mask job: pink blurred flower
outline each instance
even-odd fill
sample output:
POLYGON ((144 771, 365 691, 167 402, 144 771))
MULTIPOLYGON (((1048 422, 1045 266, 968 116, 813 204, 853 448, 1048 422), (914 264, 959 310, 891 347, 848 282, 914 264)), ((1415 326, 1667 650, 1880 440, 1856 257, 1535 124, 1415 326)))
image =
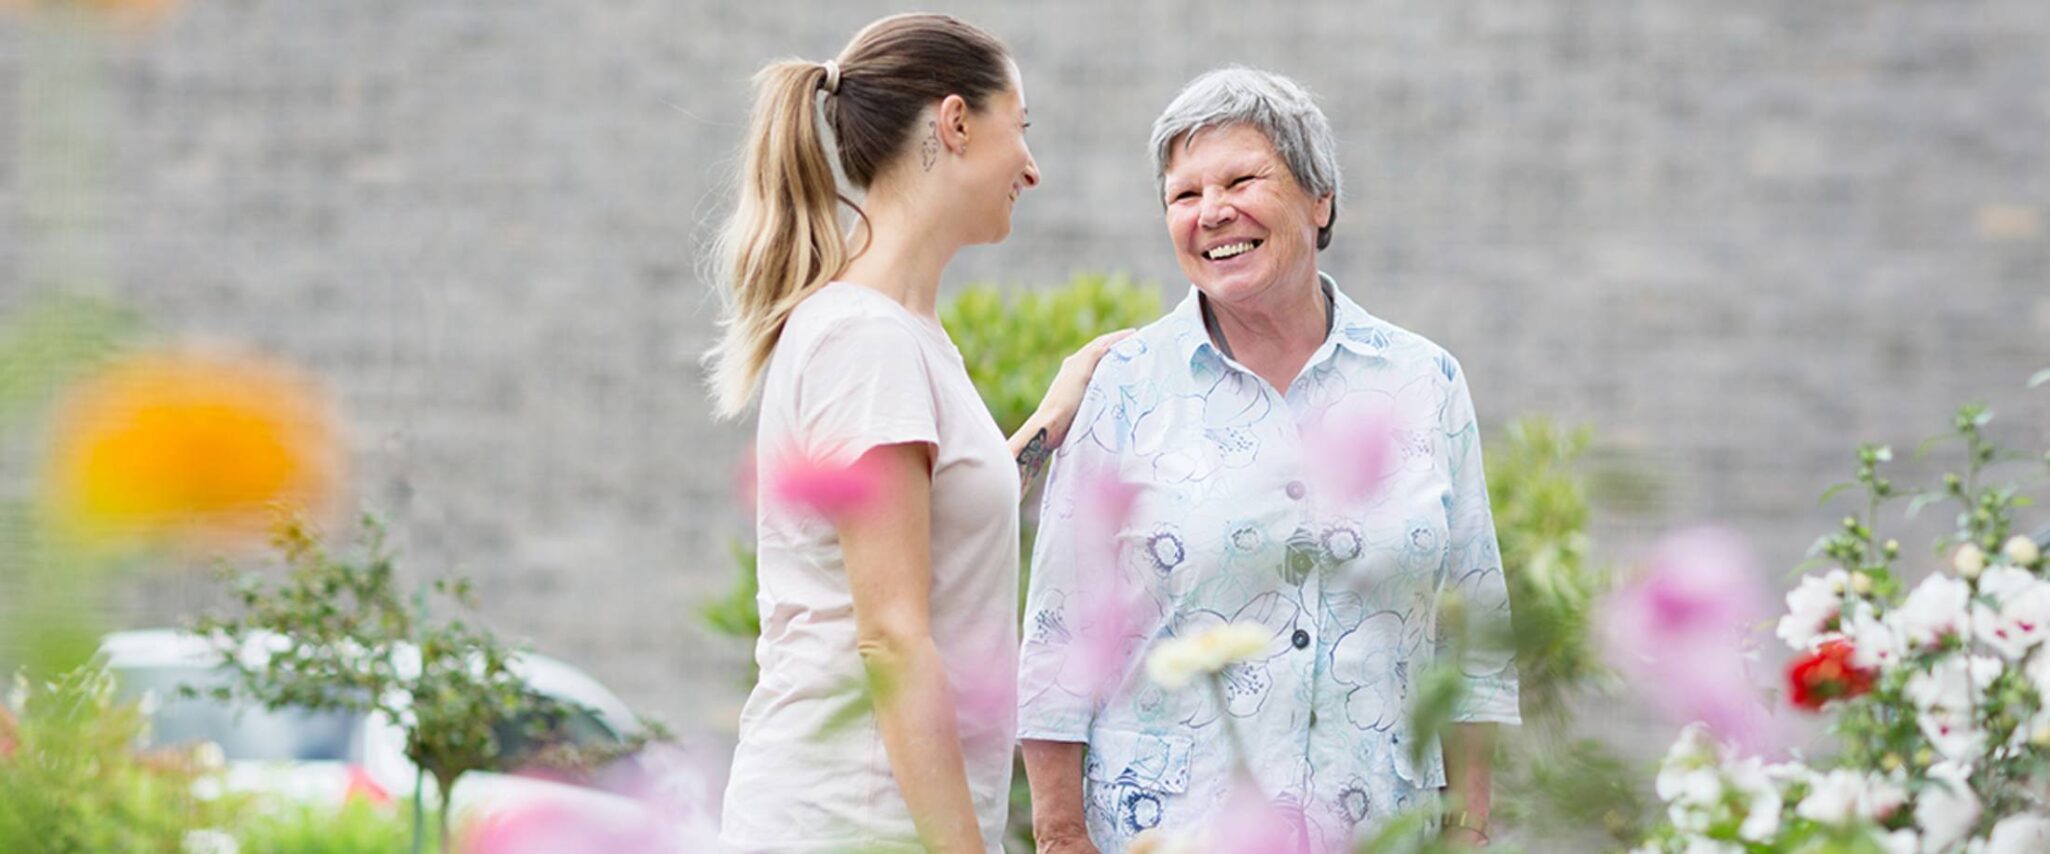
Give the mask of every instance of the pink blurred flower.
POLYGON ((1304 430, 1307 467, 1319 480, 1320 492, 1334 495, 1345 501, 1355 501, 1370 495, 1399 464, 1397 459, 1399 430, 1395 414, 1386 406, 1339 413, 1329 413, 1318 423, 1304 430))
POLYGON ((1008 665, 1017 661, 1017 650, 1006 635, 1000 639, 994 631, 988 639, 971 642, 966 660, 971 665, 965 669, 956 669, 951 674, 959 736, 965 748, 1007 744, 1016 739, 1017 688, 1017 667, 1008 665))
POLYGON ((798 452, 782 452, 761 458, 759 477, 769 499, 804 512, 835 520, 869 509, 883 503, 880 473, 875 456, 865 455, 851 463, 843 464, 813 458, 798 452))
POLYGON ((1215 851, 1239 854, 1295 854, 1302 850, 1304 829, 1299 810, 1285 810, 1266 797, 1255 784, 1241 775, 1241 779, 1227 798, 1212 827, 1215 851))
POLYGON ((1128 849, 1133 854, 1298 854, 1308 848, 1304 838, 1306 827, 1300 810, 1278 804, 1266 797, 1254 783, 1242 775, 1208 822, 1201 827, 1172 831, 1157 829, 1145 831, 1135 838, 1128 849))
POLYGON ((588 781, 589 787, 568 786, 540 791, 519 803, 495 807, 472 818, 459 838, 457 850, 466 854, 547 854, 590 851, 611 854, 654 854, 660 852, 717 850, 719 771, 709 757, 695 759, 674 744, 659 742, 643 747, 633 758, 612 763, 588 781))
POLYGON ((459 846, 464 854, 548 854, 571 851, 648 852, 663 850, 658 830, 647 819, 622 821, 619 817, 557 801, 547 800, 498 809, 477 818, 466 829, 459 846))
POLYGON ((1750 632, 1766 619, 1769 599, 1747 547, 1729 531, 1703 528, 1667 535, 1655 546, 1650 563, 1637 579, 1613 592, 1601 606, 1600 623, 1607 656, 1648 697, 1659 712, 1678 725, 1701 721, 1751 755, 1774 751, 1782 744, 1778 724, 1767 712, 1745 663, 1750 632))
POLYGON ((1111 471, 1083 472, 1076 509, 1078 554, 1083 602, 1078 609, 1077 644, 1071 653, 1079 658, 1069 664, 1077 667, 1092 696, 1107 696, 1133 663, 1134 653, 1150 629, 1141 622, 1139 611, 1149 603, 1126 579, 1121 558, 1122 535, 1140 490, 1111 471))

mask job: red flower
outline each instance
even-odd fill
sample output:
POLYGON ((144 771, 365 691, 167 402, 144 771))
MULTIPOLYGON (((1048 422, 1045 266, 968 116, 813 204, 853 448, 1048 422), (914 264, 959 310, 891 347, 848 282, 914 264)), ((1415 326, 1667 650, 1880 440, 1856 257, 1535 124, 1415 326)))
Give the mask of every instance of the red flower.
POLYGON ((1853 667, 1851 663, 1854 647, 1847 640, 1837 639, 1829 641, 1793 662, 1789 667, 1788 674, 1791 701, 1796 707, 1810 711, 1819 711, 1831 700, 1852 698, 1870 692, 1878 675, 1876 671, 1853 667))

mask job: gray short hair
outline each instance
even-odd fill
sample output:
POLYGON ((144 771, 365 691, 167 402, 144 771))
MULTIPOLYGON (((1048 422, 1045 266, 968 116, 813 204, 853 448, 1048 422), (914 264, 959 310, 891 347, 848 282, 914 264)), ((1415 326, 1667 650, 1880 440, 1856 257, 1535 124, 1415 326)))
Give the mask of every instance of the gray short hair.
POLYGON ((1198 131, 1237 124, 1255 128, 1266 136, 1294 177, 1313 197, 1332 196, 1331 222, 1318 231, 1317 248, 1329 246, 1342 187, 1335 140, 1326 117, 1304 87, 1284 75, 1241 66, 1231 66, 1203 73, 1185 86, 1153 123, 1151 139, 1157 186, 1164 188, 1165 172, 1177 141, 1185 145, 1198 131))

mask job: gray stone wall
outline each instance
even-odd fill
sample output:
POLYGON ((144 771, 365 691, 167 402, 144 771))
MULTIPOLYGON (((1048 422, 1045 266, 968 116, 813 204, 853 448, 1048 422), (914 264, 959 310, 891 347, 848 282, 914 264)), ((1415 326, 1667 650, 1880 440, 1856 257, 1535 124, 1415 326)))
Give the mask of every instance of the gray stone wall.
MULTIPOLYGON (((2050 6, 2037 1, 1333 0, 1284 4, 1055 1, 936 3, 1006 37, 1023 65, 1044 184, 1023 199, 1011 241, 963 253, 948 280, 1042 285, 1079 271, 1123 270, 1181 292, 1162 231, 1144 139, 1153 114, 1194 72, 1232 61, 1290 72, 1318 92, 1341 140, 1348 192, 1326 267, 1368 310, 1435 338, 1463 358, 1487 426, 1539 411, 1597 427, 1602 468, 1649 486, 1604 501, 1602 554, 1623 561, 1663 527, 1714 519, 1750 532, 1769 566, 1789 568, 1836 514, 1813 504, 1861 439, 1912 445, 1968 397, 1995 403, 2011 439, 2050 440, 2050 392, 2024 394, 2022 380, 2050 363, 2050 6)), ((635 702, 691 728, 725 726, 738 699, 744 651, 695 627, 694 605, 730 580, 726 542, 747 532, 730 490, 750 428, 711 421, 695 356, 709 343, 715 304, 693 271, 725 196, 752 70, 775 56, 830 57, 859 25, 894 8, 878 2, 454 2, 450 0, 190 0, 154 30, 95 44, 0 16, 0 195, 0 306, 15 306, 68 270, 94 269, 166 332, 240 340, 306 365, 330 383, 348 411, 355 499, 392 520, 413 571, 477 576, 491 621, 591 670, 635 702)), ((123 619, 155 624, 222 599, 203 575, 164 575, 130 594, 123 619)))

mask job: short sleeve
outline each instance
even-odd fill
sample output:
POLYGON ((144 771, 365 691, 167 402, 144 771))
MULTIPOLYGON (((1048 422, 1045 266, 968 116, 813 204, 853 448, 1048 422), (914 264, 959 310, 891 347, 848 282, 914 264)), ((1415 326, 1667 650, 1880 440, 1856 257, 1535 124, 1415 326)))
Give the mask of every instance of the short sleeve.
POLYGON ((887 317, 859 316, 842 321, 826 332, 807 355, 798 373, 797 414, 798 440, 809 458, 849 465, 875 447, 905 443, 938 444, 938 426, 934 384, 915 332, 887 317))

